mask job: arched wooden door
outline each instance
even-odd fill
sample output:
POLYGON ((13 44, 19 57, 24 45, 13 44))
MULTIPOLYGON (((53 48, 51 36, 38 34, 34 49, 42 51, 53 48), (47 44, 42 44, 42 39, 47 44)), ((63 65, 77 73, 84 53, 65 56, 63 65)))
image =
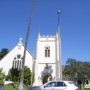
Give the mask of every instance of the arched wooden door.
POLYGON ((51 75, 45 75, 43 78, 43 84, 48 82, 49 77, 51 77, 50 80, 51 82, 52 78, 51 75))

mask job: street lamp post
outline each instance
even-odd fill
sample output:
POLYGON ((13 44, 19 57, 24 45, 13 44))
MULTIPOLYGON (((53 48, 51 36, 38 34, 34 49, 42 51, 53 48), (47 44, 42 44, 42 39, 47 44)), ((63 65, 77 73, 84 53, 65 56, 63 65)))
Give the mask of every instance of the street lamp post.
POLYGON ((26 37, 25 45, 24 52, 22 65, 21 74, 19 86, 18 90, 23 90, 23 86, 24 74, 24 66, 25 60, 26 52, 28 41, 28 40, 30 29, 31 22, 34 9, 36 1, 37 0, 34 0, 33 6, 31 12, 29 21, 28 26, 26 37))
POLYGON ((57 11, 58 17, 58 27, 59 25, 59 16, 61 12, 60 11, 60 10, 57 11))
POLYGON ((59 69, 60 67, 60 80, 62 80, 62 67, 61 54, 61 44, 60 33, 60 29, 59 20, 59 16, 61 12, 60 11, 60 10, 57 11, 58 17, 58 27, 59 39, 59 52, 60 56, 59 54, 60 63, 58 63, 58 67, 60 65, 59 69))

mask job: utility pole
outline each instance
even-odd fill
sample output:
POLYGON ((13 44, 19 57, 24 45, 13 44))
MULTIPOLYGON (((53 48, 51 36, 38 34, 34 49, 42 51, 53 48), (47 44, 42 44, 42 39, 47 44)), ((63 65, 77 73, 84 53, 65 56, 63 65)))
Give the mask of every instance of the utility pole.
POLYGON ((30 28, 32 17, 34 11, 35 3, 36 5, 36 0, 34 0, 32 8, 30 15, 29 24, 28 22, 28 27, 26 35, 26 39, 25 44, 24 52, 22 65, 21 74, 19 86, 18 90, 23 90, 23 86, 24 76, 24 68, 25 60, 26 52, 28 41, 29 34, 30 30, 30 28))

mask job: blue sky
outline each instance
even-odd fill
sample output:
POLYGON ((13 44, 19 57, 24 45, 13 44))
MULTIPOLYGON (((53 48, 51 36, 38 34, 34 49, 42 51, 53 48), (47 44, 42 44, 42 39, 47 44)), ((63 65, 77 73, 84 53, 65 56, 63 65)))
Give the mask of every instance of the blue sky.
MULTIPOLYGON (((40 31, 41 35, 54 35, 57 29, 57 10, 59 10, 61 11, 60 18, 60 31, 62 50, 62 63, 65 64, 67 59, 70 58, 74 58, 78 60, 86 61, 90 61, 90 0, 36 0, 36 4, 33 16, 31 25, 29 38, 28 45, 28 49, 32 54, 35 50, 36 46, 36 41, 38 32, 40 31)), ((0 50, 3 48, 8 48, 9 50, 13 49, 18 42, 19 42, 19 38, 22 37, 23 39, 23 43, 25 43, 26 31, 27 31, 29 18, 33 2, 33 0, 0 0, 0 50)))

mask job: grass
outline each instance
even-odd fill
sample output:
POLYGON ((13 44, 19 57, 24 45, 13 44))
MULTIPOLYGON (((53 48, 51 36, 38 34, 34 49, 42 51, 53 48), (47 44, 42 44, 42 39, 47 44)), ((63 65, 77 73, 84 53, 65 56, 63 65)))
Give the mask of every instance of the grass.
POLYGON ((85 88, 83 89, 78 89, 81 90, 90 90, 90 88, 85 88))
MULTIPOLYGON (((18 90, 18 88, 14 88, 13 86, 9 85, 8 86, 4 86, 4 90, 18 90)), ((84 89, 83 90, 85 90, 90 90, 90 88, 86 88, 84 89)), ((24 90, 27 90, 27 88, 24 88, 24 90)), ((78 89, 81 90, 82 89, 78 89)))
POLYGON ((83 90, 90 90, 90 88, 86 88, 83 90))
MULTIPOLYGON (((13 86, 4 86, 4 90, 19 90, 16 88, 11 87, 13 86)), ((24 90, 27 90, 25 87, 24 90)))
POLYGON ((18 90, 16 89, 11 86, 4 86, 4 90, 18 90))

